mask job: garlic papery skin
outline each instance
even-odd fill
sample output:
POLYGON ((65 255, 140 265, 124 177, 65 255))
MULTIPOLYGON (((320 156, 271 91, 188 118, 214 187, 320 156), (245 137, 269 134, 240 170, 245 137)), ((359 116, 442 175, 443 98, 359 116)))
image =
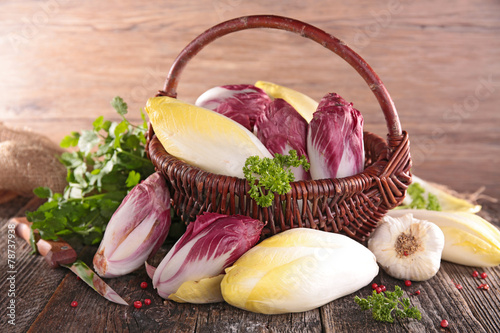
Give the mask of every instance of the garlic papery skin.
POLYGON ((378 263, 386 273, 395 278, 416 281, 422 281, 430 279, 437 273, 440 267, 441 257, 444 246, 444 235, 440 228, 434 224, 428 221, 415 219, 412 214, 407 214, 398 218, 386 216, 382 219, 370 238, 368 242, 368 247, 375 255, 378 263))

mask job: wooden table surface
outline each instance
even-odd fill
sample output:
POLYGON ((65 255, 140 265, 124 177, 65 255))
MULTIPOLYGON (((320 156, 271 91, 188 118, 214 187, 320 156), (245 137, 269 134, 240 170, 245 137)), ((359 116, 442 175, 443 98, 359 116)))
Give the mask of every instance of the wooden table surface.
MULTIPOLYGON (((273 14, 291 17, 313 24, 343 40, 364 58, 383 80, 396 105, 403 129, 410 133, 413 172, 423 178, 449 186, 462 193, 472 193, 484 186, 484 195, 500 199, 500 111, 500 2, 496 0, 455 0, 446 2, 397 0, 379 1, 284 1, 280 2, 228 0, 194 1, 140 1, 7 0, 0 2, 0 122, 10 126, 31 128, 57 142, 71 132, 89 128, 99 114, 113 120, 119 119, 108 103, 117 94, 128 102, 131 122, 140 120, 139 111, 162 85, 171 64, 183 47, 204 30, 224 20, 250 14, 273 14)), ((143 291, 138 284, 147 278, 143 270, 108 283, 129 301, 151 297, 153 305, 140 309, 109 304, 64 269, 50 270, 41 258, 29 255, 28 247, 18 240, 16 251, 16 327, 7 324, 6 307, 8 296, 7 269, 2 270, 0 284, 2 306, 0 331, 65 332, 112 331, 263 332, 358 332, 444 331, 439 326, 441 319, 449 319, 451 332, 492 332, 500 330, 500 270, 465 267, 444 262, 437 277, 405 289, 408 294, 419 289, 422 295, 410 297, 423 313, 423 321, 403 320, 391 325, 374 322, 368 313, 360 312, 350 296, 335 301, 319 309, 299 314, 268 316, 241 311, 226 304, 204 305, 165 305, 150 287, 143 291), (469 276, 474 269, 488 272, 491 289, 487 292, 476 289, 479 281, 469 276), (76 299, 80 305, 75 309, 68 305, 76 299), (452 281, 464 285, 462 291, 456 288, 452 281)), ((366 129, 385 137, 387 129, 377 101, 362 79, 341 59, 315 43, 287 32, 255 29, 226 36, 204 49, 186 68, 178 88, 179 98, 191 103, 206 89, 220 84, 252 83, 258 80, 271 81, 297 89, 319 100, 326 92, 338 92, 364 114, 366 129)), ((18 197, 0 206, 2 264, 7 261, 7 220, 18 213, 29 198, 18 197)), ((499 226, 499 204, 482 199, 483 214, 499 226)), ((402 283, 381 273, 374 281, 392 287, 402 283)), ((95 247, 82 249, 81 258, 90 263, 95 247)), ((367 296, 370 291, 367 286, 356 294, 367 296)))

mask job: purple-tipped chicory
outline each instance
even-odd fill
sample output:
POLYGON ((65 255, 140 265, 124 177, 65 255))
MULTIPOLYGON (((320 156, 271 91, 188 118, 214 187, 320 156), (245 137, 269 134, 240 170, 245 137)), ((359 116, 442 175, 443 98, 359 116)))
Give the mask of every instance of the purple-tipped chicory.
POLYGON ((134 187, 124 199, 109 221, 102 240, 93 260, 95 270, 101 277, 115 277, 127 274, 142 266, 146 260, 158 250, 166 238, 171 224, 170 209, 170 198, 165 180, 160 173, 154 173, 145 180, 134 187))
MULTIPOLYGON (((265 117, 258 120, 256 124, 256 132, 259 139, 274 156, 276 153, 287 155, 290 150, 296 150, 298 156, 304 156, 307 158, 306 148, 307 144, 306 140, 308 127, 307 121, 288 103, 282 99, 276 99, 270 103, 266 109, 265 117)), ((296 180, 306 180, 311 178, 309 172, 304 170, 302 166, 295 168, 291 168, 296 180)))
POLYGON ((311 165, 310 171, 312 179, 335 178, 339 178, 351 176, 361 172, 364 167, 363 120, 361 113, 352 107, 352 103, 348 103, 341 97, 337 94, 331 93, 323 97, 319 104, 317 111, 313 114, 313 118, 309 124, 307 140, 307 150, 311 165))
POLYGON ((160 296, 166 298, 177 291, 184 282, 191 281, 198 281, 202 279, 216 276, 222 273, 224 269, 236 261, 239 257, 256 244, 259 239, 264 223, 246 216, 238 215, 225 215, 206 212, 188 225, 185 233, 167 254, 154 272, 153 279, 153 287, 157 289, 160 296))
POLYGON ((196 100, 195 105, 201 107, 217 112, 237 122, 252 132, 256 121, 263 116, 267 105, 271 102, 270 98, 263 90, 252 85, 241 84, 239 85, 227 85, 211 88, 204 93, 196 100))

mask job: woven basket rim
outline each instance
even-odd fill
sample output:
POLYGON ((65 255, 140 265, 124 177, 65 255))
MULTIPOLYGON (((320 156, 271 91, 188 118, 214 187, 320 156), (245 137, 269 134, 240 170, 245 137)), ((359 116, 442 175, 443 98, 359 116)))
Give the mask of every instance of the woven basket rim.
MULTIPOLYGON (((197 172, 201 176, 207 177, 214 176, 226 178, 233 181, 239 181, 248 182, 245 178, 213 173, 202 169, 183 160, 169 153, 166 150, 156 135, 155 134, 151 141, 156 140, 161 148, 158 154, 164 155, 175 161, 180 165, 185 167, 184 170, 192 170, 197 172)), ((369 178, 373 177, 377 172, 376 167, 376 161, 374 161, 369 165, 364 167, 363 171, 357 174, 346 177, 336 178, 306 179, 308 180, 295 180, 289 184, 301 184, 305 185, 332 181, 335 179, 345 181, 357 180, 358 176, 363 175, 369 178)), ((389 150, 389 147, 386 141, 378 135, 372 132, 364 131, 363 133, 365 139, 373 139, 380 140, 380 144, 382 144, 384 149, 389 150)), ((379 156, 378 160, 385 158, 385 156, 379 156)))

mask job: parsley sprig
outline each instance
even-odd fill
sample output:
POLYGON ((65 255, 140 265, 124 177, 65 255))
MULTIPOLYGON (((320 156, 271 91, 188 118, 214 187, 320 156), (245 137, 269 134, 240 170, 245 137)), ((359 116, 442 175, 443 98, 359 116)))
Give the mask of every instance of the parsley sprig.
POLYGON ((305 155, 299 158, 295 150, 290 150, 288 155, 276 154, 272 159, 267 157, 261 158, 258 156, 252 156, 247 159, 243 171, 244 175, 251 187, 249 191, 251 198, 255 200, 260 207, 267 207, 271 205, 274 198, 274 193, 284 194, 291 190, 290 182, 295 180, 294 173, 289 169, 292 167, 298 167, 302 165, 307 172, 310 166, 305 155))
POLYGON ((441 211, 441 207, 438 199, 436 195, 429 192, 426 199, 424 195, 426 190, 418 183, 413 183, 408 187, 407 191, 410 196, 412 200, 410 204, 401 207, 401 208, 426 209, 426 210, 441 211))
POLYGON ((393 292, 387 291, 378 293, 375 289, 370 297, 369 295, 366 299, 355 296, 355 302, 360 306, 363 311, 371 309, 373 318, 378 321, 393 323, 394 321, 394 317, 403 318, 413 318, 419 320, 421 319, 421 314, 419 310, 411 305, 409 298, 402 298, 403 292, 399 286, 395 286, 395 291, 393 292))
POLYGON ((142 123, 138 126, 131 124, 125 117, 128 111, 128 105, 119 97, 115 97, 111 104, 122 119, 119 123, 106 120, 101 116, 94 121, 92 129, 80 132, 74 132, 64 138, 60 145, 64 148, 77 147, 74 152, 65 152, 60 156, 60 160, 67 168, 67 178, 68 184, 62 193, 53 193, 51 189, 46 187, 38 187, 34 192, 38 197, 49 199, 35 211, 27 214, 27 219, 33 222, 32 229, 38 229, 42 238, 55 240, 59 236, 69 240, 77 240, 87 244, 97 244, 102 238, 105 227, 112 215, 128 192, 141 181, 154 172, 154 168, 151 162, 147 159, 145 150, 147 123, 144 115, 141 110, 142 123))

